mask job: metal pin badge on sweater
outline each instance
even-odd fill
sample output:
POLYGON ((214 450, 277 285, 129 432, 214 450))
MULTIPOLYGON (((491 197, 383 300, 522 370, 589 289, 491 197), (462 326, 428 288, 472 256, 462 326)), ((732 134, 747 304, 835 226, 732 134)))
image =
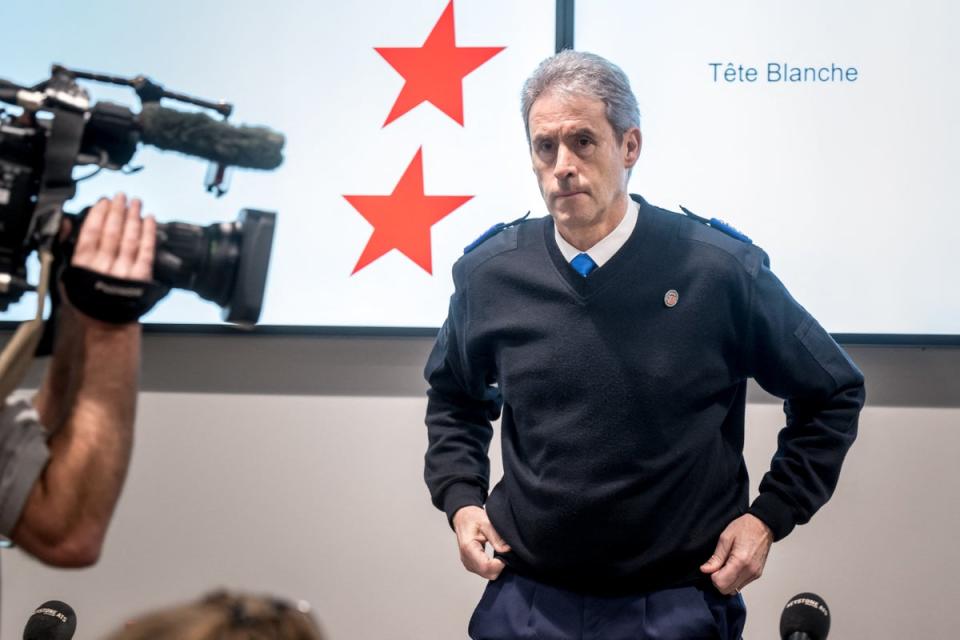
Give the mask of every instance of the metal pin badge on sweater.
POLYGON ((663 299, 664 303, 667 308, 672 308, 678 303, 679 299, 679 295, 676 289, 671 289, 666 292, 663 299))

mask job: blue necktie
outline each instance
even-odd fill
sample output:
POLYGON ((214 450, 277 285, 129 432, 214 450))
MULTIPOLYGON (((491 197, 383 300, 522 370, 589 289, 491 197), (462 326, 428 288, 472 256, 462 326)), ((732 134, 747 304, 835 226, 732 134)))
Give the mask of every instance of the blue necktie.
POLYGON ((593 260, 587 253, 580 253, 571 260, 570 264, 581 276, 586 277, 595 269, 597 268, 597 264, 593 260))

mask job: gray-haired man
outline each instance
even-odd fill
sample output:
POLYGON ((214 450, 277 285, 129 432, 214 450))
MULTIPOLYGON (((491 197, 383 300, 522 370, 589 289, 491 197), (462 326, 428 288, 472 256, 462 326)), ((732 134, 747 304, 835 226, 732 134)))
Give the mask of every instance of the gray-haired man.
POLYGON ((669 213, 627 193, 628 178, 642 148, 637 104, 622 70, 596 55, 566 51, 544 61, 524 86, 522 105, 533 167, 550 216, 511 226, 485 239, 455 264, 451 310, 424 371, 428 382, 426 478, 435 505, 445 511, 456 532, 465 568, 491 580, 469 626, 472 638, 739 638, 746 615, 739 590, 760 576, 772 542, 807 520, 832 494, 845 453, 853 441, 864 394, 862 375, 819 324, 791 297, 769 269, 766 255, 739 234, 712 229, 700 218, 669 213), (752 504, 742 455, 746 382, 751 377, 786 401, 787 420, 778 450, 752 504), (491 421, 502 412, 504 477, 487 496, 491 421), (486 542, 496 550, 494 559, 483 554, 486 542))

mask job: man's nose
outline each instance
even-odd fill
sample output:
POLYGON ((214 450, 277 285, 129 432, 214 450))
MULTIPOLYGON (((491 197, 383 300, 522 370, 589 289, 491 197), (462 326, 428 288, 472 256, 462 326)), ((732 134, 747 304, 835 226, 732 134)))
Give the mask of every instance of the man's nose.
POLYGON ((558 181, 568 180, 576 176, 578 171, 576 162, 577 158, 575 154, 565 145, 559 145, 557 152, 557 157, 554 171, 555 177, 558 181))

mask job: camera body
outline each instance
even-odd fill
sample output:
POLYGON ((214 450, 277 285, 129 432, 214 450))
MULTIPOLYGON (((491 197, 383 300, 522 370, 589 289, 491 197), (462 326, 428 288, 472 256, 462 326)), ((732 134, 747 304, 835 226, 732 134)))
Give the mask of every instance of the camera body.
POLYGON ((28 255, 36 248, 28 237, 33 224, 33 216, 38 194, 46 141, 44 134, 38 127, 24 126, 0 111, 0 311, 5 310, 11 302, 16 301, 27 287, 25 262, 28 255))

